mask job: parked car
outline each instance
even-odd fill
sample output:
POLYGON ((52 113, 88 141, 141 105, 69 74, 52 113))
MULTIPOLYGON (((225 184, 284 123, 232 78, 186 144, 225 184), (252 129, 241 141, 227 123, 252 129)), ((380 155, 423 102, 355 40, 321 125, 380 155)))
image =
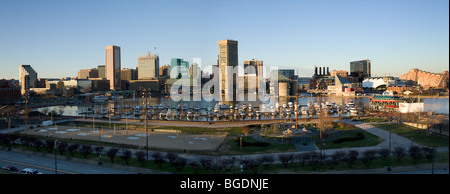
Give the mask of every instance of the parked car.
POLYGON ((26 168, 22 170, 21 173, 28 174, 44 174, 42 173, 37 170, 29 168, 26 168))
POLYGON ((10 165, 5 165, 7 166, 3 166, 2 169, 3 170, 14 172, 19 172, 20 170, 19 169, 15 167, 10 165))

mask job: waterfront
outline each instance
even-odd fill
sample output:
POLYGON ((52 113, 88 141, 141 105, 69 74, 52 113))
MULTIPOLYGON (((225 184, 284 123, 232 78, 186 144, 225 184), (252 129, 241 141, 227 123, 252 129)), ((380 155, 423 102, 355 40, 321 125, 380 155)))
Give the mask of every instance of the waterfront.
MULTIPOLYGON (((213 101, 173 101, 169 98, 160 97, 158 98, 148 98, 148 107, 149 119, 188 120, 202 121, 233 120, 253 120, 276 119, 294 119, 294 98, 279 99, 275 106, 270 107, 269 103, 255 102, 243 101, 245 102, 231 102, 225 103, 213 101), (277 114, 271 114, 275 108, 277 114), (225 108, 218 109, 219 104, 225 108)), ((78 105, 62 106, 64 105, 35 108, 34 110, 42 112, 49 112, 53 111, 66 116, 81 116, 92 117, 94 112, 96 117, 107 117, 110 115, 115 118, 139 119, 140 114, 144 108, 145 98, 125 98, 117 100, 111 100, 101 103, 82 103, 78 105)), ((298 118, 315 118, 317 115, 307 114, 302 114, 301 109, 305 109, 309 105, 323 105, 327 103, 333 103, 337 108, 342 107, 346 108, 349 103, 353 102, 359 113, 363 107, 367 107, 370 101, 369 97, 312 97, 304 96, 298 98, 299 110, 298 118)), ((444 98, 423 97, 424 112, 433 111, 439 114, 449 114, 449 98, 444 98)), ((337 111, 330 113, 331 117, 353 115, 346 109, 343 111, 337 111)))

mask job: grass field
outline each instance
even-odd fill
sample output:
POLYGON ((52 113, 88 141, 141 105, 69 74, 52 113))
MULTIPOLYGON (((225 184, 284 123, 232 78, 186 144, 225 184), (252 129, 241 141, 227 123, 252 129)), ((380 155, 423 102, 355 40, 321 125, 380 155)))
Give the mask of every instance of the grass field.
MULTIPOLYGON (((346 130, 348 131, 343 131, 343 134, 337 139, 344 138, 351 138, 357 136, 357 133, 360 132, 364 135, 364 138, 360 140, 351 141, 347 141, 339 143, 335 143, 334 140, 332 140, 324 141, 325 145, 322 149, 337 149, 342 148, 361 147, 365 147, 374 146, 384 141, 384 140, 375 135, 372 134, 363 130, 346 130)), ((320 148, 320 142, 316 142, 316 146, 320 148)))
POLYGON ((382 129, 389 130, 396 134, 412 140, 422 145, 433 147, 449 146, 449 141, 448 137, 442 136, 444 137, 438 137, 440 136, 435 134, 427 135, 425 130, 420 129, 416 129, 408 126, 396 124, 373 124, 373 125, 382 129))

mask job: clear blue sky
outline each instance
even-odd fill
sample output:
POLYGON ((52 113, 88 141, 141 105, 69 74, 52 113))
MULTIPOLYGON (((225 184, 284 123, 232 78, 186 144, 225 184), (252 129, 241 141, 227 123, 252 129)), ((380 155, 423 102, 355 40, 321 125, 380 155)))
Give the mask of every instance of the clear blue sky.
POLYGON ((160 58, 160 65, 169 64, 171 58, 182 58, 191 62, 193 58, 202 57, 202 66, 216 64, 218 52, 218 41, 224 39, 233 39, 239 41, 239 63, 243 64, 244 60, 258 59, 263 61, 266 66, 275 65, 281 68, 294 68, 299 70, 300 76, 312 76, 314 66, 328 66, 332 70, 349 70, 349 62, 369 58, 372 62, 372 75, 389 75, 400 76, 413 67, 432 72, 441 72, 449 69, 449 0, 297 0, 293 1, 253 0, 218 0, 152 1, 98 0, 94 1, 74 0, 0 0, 0 78, 18 78, 18 65, 29 64, 38 72, 38 77, 75 77, 80 69, 92 68, 104 63, 104 46, 109 45, 121 46, 122 68, 136 68, 138 56, 144 54, 148 51, 153 52, 155 46, 160 58))

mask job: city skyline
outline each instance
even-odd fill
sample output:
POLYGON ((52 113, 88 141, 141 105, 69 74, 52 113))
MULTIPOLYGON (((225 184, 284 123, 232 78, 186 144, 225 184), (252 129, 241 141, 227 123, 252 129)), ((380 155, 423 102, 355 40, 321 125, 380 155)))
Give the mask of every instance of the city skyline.
POLYGON ((314 72, 314 66, 326 66, 333 70, 350 70, 350 62, 370 58, 372 65, 372 76, 381 76, 385 75, 398 76, 407 73, 409 69, 417 68, 436 73, 448 70, 449 61, 448 26, 448 1, 352 1, 284 1, 275 3, 271 1, 177 1, 159 2, 137 1, 130 2, 116 1, 106 4, 101 1, 62 2, 56 1, 0 1, 0 19, 4 27, 0 33, 0 64, 2 68, 0 78, 19 79, 17 67, 24 64, 29 64, 39 73, 39 77, 76 77, 79 69, 89 69, 105 64, 104 49, 105 45, 117 45, 121 47, 121 60, 122 68, 136 68, 139 56, 148 52, 157 53, 160 58, 160 65, 169 64, 172 58, 181 58, 192 63, 193 58, 201 58, 203 67, 217 64, 217 41, 227 39, 239 40, 239 65, 244 65, 244 61, 255 59, 264 61, 265 66, 275 66, 299 70, 299 76, 311 76, 314 72), (111 11, 118 11, 118 16, 109 17, 107 13, 111 11), (233 9, 226 8, 231 4, 233 9))

